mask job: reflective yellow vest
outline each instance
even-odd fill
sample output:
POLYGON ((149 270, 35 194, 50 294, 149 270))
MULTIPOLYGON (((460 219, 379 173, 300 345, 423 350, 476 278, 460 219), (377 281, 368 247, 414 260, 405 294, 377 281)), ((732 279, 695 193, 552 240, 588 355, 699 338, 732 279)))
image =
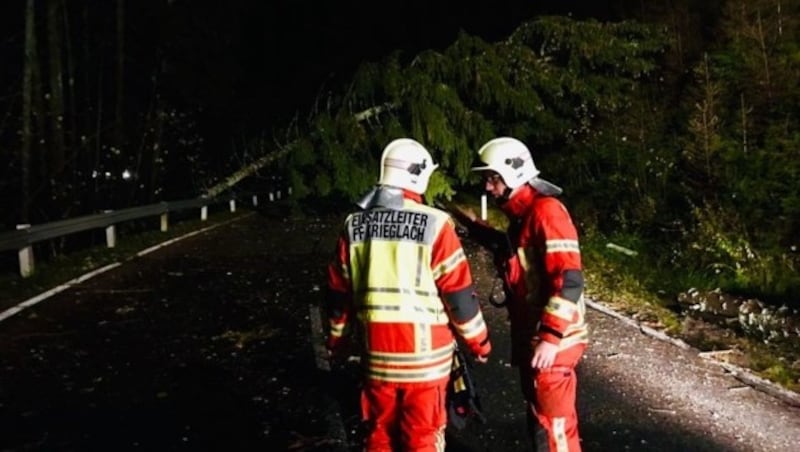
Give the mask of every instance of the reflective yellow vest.
MULTIPOLYGON (((352 308, 358 318, 364 347, 363 363, 369 379, 401 383, 438 382, 448 378, 451 369, 454 338, 447 309, 440 294, 471 290, 472 282, 468 263, 448 215, 442 211, 404 198, 403 208, 396 210, 380 207, 351 214, 345 222, 343 253, 334 269, 349 286, 352 298, 352 308), (441 247, 439 254, 434 252, 434 246, 441 247), (457 283, 467 287, 447 287, 457 283), (434 255, 442 257, 435 263, 434 255)), ((486 327, 479 309, 474 305, 475 316, 463 322, 454 322, 455 331, 478 348, 477 342, 486 338, 486 327)), ((347 316, 331 320, 331 334, 336 335, 342 333, 347 316)))

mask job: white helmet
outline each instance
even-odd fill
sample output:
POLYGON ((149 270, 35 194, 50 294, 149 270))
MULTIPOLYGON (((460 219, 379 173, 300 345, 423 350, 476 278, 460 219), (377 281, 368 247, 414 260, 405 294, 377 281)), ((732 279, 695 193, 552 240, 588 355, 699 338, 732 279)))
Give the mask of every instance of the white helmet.
POLYGON ((407 189, 418 194, 422 194, 426 191, 430 176, 439 165, 434 163, 430 154, 420 143, 412 139, 400 138, 392 141, 384 149, 381 159, 381 169, 379 184, 392 186, 407 189))
POLYGON ((540 171, 536 168, 530 151, 525 144, 515 138, 507 137, 500 137, 491 140, 484 144, 478 152, 479 158, 485 165, 471 168, 475 171, 495 171, 501 176, 506 186, 513 190, 528 182, 540 192, 547 195, 560 194, 562 190, 555 185, 538 177, 540 171))

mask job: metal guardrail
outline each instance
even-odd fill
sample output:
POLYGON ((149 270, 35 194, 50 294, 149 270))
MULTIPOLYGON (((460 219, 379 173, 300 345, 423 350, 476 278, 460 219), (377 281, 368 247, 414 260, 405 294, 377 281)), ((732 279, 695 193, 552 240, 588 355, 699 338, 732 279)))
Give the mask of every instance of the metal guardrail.
POLYGON ((171 202, 164 202, 143 206, 89 215, 42 224, 35 225, 7 233, 0 234, 0 251, 20 249, 38 242, 92 229, 105 228, 109 226, 127 221, 159 215, 172 211, 176 211, 218 203, 223 201, 219 200, 198 198, 191 200, 171 202))
MULTIPOLYGON (((20 274, 23 278, 30 276, 34 270, 34 259, 32 245, 39 242, 93 229, 105 228, 107 246, 112 249, 116 243, 115 224, 148 217, 161 216, 161 231, 168 231, 168 213, 197 208, 201 209, 200 218, 204 221, 207 217, 207 206, 228 202, 230 206, 230 211, 234 212, 236 208, 236 196, 215 198, 203 197, 192 199, 164 202, 83 216, 36 225, 19 225, 17 230, 0 234, 0 252, 14 250, 18 251, 20 274)), ((249 193, 253 206, 258 206, 258 196, 249 193)), ((269 192, 269 202, 276 199, 275 193, 269 192)), ((277 199, 281 198, 281 192, 277 191, 277 199)))

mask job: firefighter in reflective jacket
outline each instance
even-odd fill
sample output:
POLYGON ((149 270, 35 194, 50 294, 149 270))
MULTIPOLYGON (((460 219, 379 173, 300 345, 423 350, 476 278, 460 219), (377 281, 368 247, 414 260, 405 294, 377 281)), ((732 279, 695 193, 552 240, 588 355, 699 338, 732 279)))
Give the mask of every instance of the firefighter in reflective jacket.
POLYGON ((333 355, 341 347, 346 330, 356 328, 363 348, 362 365, 365 375, 361 396, 362 419, 366 427, 365 449, 371 451, 411 450, 416 451, 443 451, 447 413, 445 404, 446 388, 453 361, 455 333, 479 362, 486 362, 491 349, 488 332, 474 289, 469 265, 451 219, 445 212, 426 205, 421 201, 430 177, 437 167, 426 149, 414 140, 403 138, 390 142, 382 153, 380 178, 375 188, 358 202, 360 210, 348 216, 336 244, 335 255, 328 267, 328 290, 326 304, 329 327, 327 346, 333 355))
MULTIPOLYGON (((588 343, 588 333, 584 318, 585 310, 583 296, 584 280, 577 231, 566 208, 556 197, 562 189, 540 178, 529 149, 515 138, 502 137, 488 141, 479 151, 479 158, 483 164, 472 170, 482 172, 484 187, 509 219, 508 236, 512 245, 507 255, 497 260, 499 274, 503 278, 512 339, 512 364, 519 367, 522 392, 528 404, 528 428, 536 451, 580 451, 577 414, 575 405, 577 383, 575 369, 588 343)), ((474 221, 470 228, 490 227, 470 212, 465 215, 474 221)))

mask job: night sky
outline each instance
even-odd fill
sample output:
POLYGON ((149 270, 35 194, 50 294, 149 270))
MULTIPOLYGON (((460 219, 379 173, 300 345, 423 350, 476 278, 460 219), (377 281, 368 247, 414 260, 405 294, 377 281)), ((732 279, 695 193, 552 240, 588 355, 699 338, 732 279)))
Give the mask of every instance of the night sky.
POLYGON ((284 0, 248 2, 251 13, 247 16, 251 22, 245 28, 252 31, 247 52, 251 64, 247 78, 255 99, 265 99, 276 105, 276 115, 283 116, 310 105, 319 90, 337 86, 337 82, 345 82, 361 62, 378 60, 396 49, 409 58, 426 49, 444 49, 456 40, 459 29, 493 42, 505 38, 521 23, 539 14, 569 14, 575 17, 612 17, 610 2, 567 0, 558 1, 514 0, 500 0, 477 2, 411 0, 398 2, 364 1, 331 2, 284 0))
MULTIPOLYGON (((268 136, 283 129, 295 114, 304 119, 319 94, 340 89, 363 61, 377 61, 398 49, 408 60, 425 49, 442 50, 454 42, 460 30, 492 42, 505 38, 521 23, 541 14, 568 14, 576 18, 614 19, 627 12, 620 5, 639 5, 640 0, 577 1, 496 0, 480 2, 413 0, 391 2, 356 0, 338 1, 294 0, 126 0, 125 4, 126 38, 125 42, 127 107, 131 116, 146 110, 152 94, 152 76, 158 72, 161 92, 179 109, 198 113, 199 127, 216 146, 226 147, 238 136, 252 136, 254 131, 268 136)), ((114 78, 115 40, 115 2, 65 1, 76 50, 84 27, 81 14, 88 4, 92 52, 108 66, 103 77, 107 84, 114 78)), ((0 48, 4 94, 13 93, 20 88, 24 29, 24 0, 13 0, 0 5, 0 48)), ((36 0, 40 38, 44 38, 44 1, 36 0)), ((105 93, 114 92, 110 85, 105 93)))
POLYGON ((569 14, 575 17, 611 18, 614 14, 607 1, 541 1, 499 0, 473 3, 417 0, 390 2, 356 0, 331 2, 304 0, 227 0, 203 8, 192 2, 188 15, 195 17, 185 31, 191 38, 188 45, 201 45, 206 51, 197 53, 194 48, 175 53, 199 60, 187 66, 210 66, 207 71, 195 71, 190 76, 209 77, 191 81, 187 75, 184 86, 198 85, 199 92, 192 95, 212 109, 212 120, 220 123, 228 119, 243 122, 229 125, 234 128, 248 122, 256 121, 255 127, 270 127, 277 130, 296 114, 303 118, 321 92, 337 89, 348 80, 361 62, 378 60, 396 50, 409 59, 425 49, 443 49, 454 42, 460 30, 493 41, 505 38, 521 23, 539 14, 569 14), (219 35, 231 40, 229 46, 216 53, 193 33, 208 36, 219 35), (218 78, 225 78, 230 90, 227 95, 219 90, 218 78), (241 73, 214 73, 223 68, 241 73), (217 87, 208 91, 207 86, 217 87))

